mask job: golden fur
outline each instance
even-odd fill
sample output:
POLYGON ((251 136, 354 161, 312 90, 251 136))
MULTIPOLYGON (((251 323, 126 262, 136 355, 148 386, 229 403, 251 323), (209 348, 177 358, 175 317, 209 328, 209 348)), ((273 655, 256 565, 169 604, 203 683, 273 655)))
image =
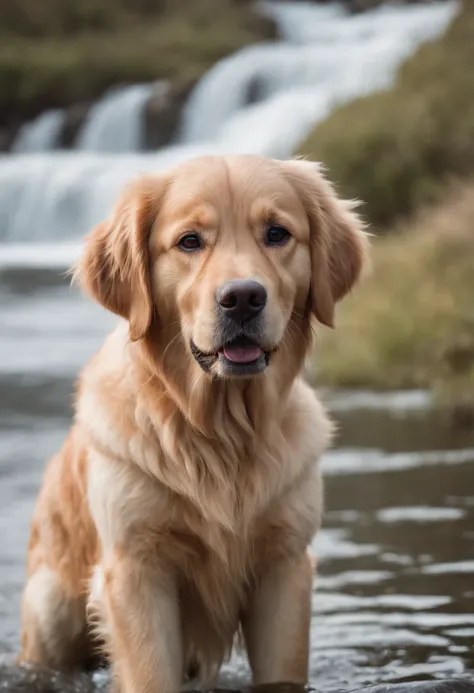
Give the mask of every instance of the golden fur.
POLYGON ((314 394, 299 376, 310 344, 311 316, 332 327, 335 303, 348 292, 360 274, 365 255, 365 235, 351 205, 338 199, 316 164, 243 156, 197 158, 166 172, 144 177, 129 185, 109 220, 93 229, 76 272, 87 294, 124 319, 79 376, 75 422, 62 449, 49 463, 33 519, 28 554, 28 579, 22 602, 22 658, 61 668, 84 666, 94 660, 94 635, 103 645, 113 667, 114 678, 122 693, 177 692, 189 665, 198 666, 202 678, 209 682, 231 650, 237 630, 242 630, 255 682, 307 680, 312 566, 307 548, 321 521, 323 491, 317 462, 330 441, 331 425, 314 394), (255 277, 268 290, 261 344, 272 354, 266 371, 253 377, 225 377, 217 360, 206 374, 190 352, 191 339, 203 352, 215 352, 215 291, 225 280, 255 277), (286 246, 266 248, 260 239, 269 222, 284 225, 292 235, 286 246), (201 232, 206 246, 198 253, 184 253, 176 246, 180 237, 188 230, 201 232))

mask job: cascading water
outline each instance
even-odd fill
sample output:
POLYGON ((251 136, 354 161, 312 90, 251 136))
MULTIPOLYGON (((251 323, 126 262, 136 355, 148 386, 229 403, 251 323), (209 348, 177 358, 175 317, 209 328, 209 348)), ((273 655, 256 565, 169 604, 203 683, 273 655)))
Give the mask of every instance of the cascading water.
POLYGON ((64 124, 65 112, 57 108, 43 112, 35 120, 22 126, 12 146, 12 153, 17 154, 23 154, 37 152, 44 152, 53 150, 58 147, 60 133, 64 124))
POLYGON ((221 61, 206 74, 191 95, 184 110, 179 144, 154 152, 140 153, 140 120, 150 87, 139 85, 107 94, 92 110, 78 141, 79 151, 1 156, 0 166, 0 264, 60 264, 76 255, 80 238, 96 223, 106 216, 119 190, 127 179, 141 172, 161 169, 197 154, 222 152, 231 153, 253 152, 282 158, 290 156, 309 129, 338 103, 390 85, 399 64, 421 43, 441 33, 457 11, 458 3, 452 0, 423 5, 387 6, 355 16, 345 14, 340 4, 323 5, 307 2, 263 2, 259 7, 277 20, 282 38, 280 42, 250 46, 221 61))
POLYGON ((78 150, 114 153, 136 152, 142 149, 142 142, 143 124, 141 118, 145 104, 150 95, 151 87, 146 84, 138 84, 127 88, 111 90, 98 102, 93 106, 79 135, 76 145, 78 150))
POLYGON ((455 4, 405 7, 387 6, 353 17, 346 16, 341 5, 315 7, 314 3, 279 3, 263 2, 260 7, 277 21, 281 33, 286 40, 278 44, 251 46, 220 62, 205 75, 194 91, 184 110, 182 140, 186 142, 212 141, 232 151, 251 151, 282 158, 290 155, 316 122, 326 116, 335 105, 388 86, 392 83, 400 63, 410 55, 419 44, 440 34, 455 10, 455 4), (259 97, 257 103, 247 104, 248 95, 253 93, 259 97))

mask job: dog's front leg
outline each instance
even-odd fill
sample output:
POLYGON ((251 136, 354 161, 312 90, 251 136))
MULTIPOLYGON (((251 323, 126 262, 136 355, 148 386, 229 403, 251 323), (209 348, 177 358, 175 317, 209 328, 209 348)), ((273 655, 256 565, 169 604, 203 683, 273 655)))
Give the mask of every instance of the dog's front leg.
POLYGON ((243 625, 247 650, 255 684, 275 682, 280 681, 302 683, 306 682, 308 675, 309 639, 313 569, 309 555, 303 553, 301 556, 284 559, 275 564, 271 562, 265 566, 264 572, 252 593, 244 616, 243 625))
POLYGON ((165 573, 157 566, 142 560, 130 559, 122 551, 115 549, 104 567, 103 604, 105 612, 105 635, 112 663, 114 679, 120 693, 178 693, 182 677, 182 652, 180 619, 177 593, 173 578, 165 573))
POLYGON ((100 541, 102 558, 91 584, 90 611, 98 617, 98 635, 105 643, 112 665, 115 682, 120 693, 178 693, 182 677, 182 639, 177 580, 174 570, 165 560, 158 541, 150 528, 149 517, 157 515, 162 501, 160 488, 138 469, 95 454, 91 458, 91 463, 88 480, 88 500, 100 541))

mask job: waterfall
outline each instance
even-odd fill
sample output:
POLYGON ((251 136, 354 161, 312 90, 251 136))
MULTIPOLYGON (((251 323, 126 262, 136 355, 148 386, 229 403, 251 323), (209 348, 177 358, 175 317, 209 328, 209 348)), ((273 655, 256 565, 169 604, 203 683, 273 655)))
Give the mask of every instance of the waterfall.
POLYGON ((97 103, 91 108, 84 125, 78 137, 76 147, 80 150, 119 153, 139 151, 142 147, 142 120, 143 110, 151 91, 150 85, 139 84, 124 88, 111 90, 97 103))
POLYGON ((445 29, 459 7, 456 0, 416 5, 387 5, 352 17, 345 13, 340 3, 321 4, 310 2, 268 2, 260 2, 260 10, 274 17, 280 29, 281 41, 247 47, 220 61, 204 76, 192 92, 184 109, 179 143, 155 152, 141 152, 141 116, 151 88, 145 84, 110 92, 92 108, 74 151, 0 155, 0 265, 64 262, 69 252, 72 260, 79 246, 78 241, 96 223, 105 217, 125 181, 137 173, 161 169, 197 154, 252 152, 281 158, 290 156, 311 128, 339 103, 390 85, 401 62, 423 42, 435 37, 445 29))
POLYGON ((57 109, 53 109, 44 112, 31 122, 24 124, 20 129, 12 145, 12 153, 19 154, 49 151, 57 148, 65 117, 64 111, 57 109))
POLYGON ((289 156, 317 121, 325 117, 335 105, 389 86, 393 81, 398 67, 420 44, 437 36, 444 29, 456 10, 455 3, 414 6, 386 6, 355 16, 345 15, 340 5, 320 6, 310 2, 280 3, 263 2, 260 8, 275 19, 285 40, 277 44, 251 46, 221 61, 206 74, 194 90, 184 110, 182 136, 183 142, 213 141, 233 151, 253 151, 277 157, 289 156), (252 92, 258 95, 257 103, 245 102, 252 92))

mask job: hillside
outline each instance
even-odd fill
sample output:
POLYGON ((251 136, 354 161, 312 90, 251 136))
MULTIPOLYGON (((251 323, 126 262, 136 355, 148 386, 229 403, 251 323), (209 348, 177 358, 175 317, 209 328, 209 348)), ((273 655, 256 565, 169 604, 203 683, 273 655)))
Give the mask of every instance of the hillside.
POLYGON ((0 127, 12 126, 50 107, 64 107, 76 102, 93 100, 110 86, 165 78, 181 83, 192 82, 220 58, 246 44, 273 37, 275 32, 273 24, 255 13, 249 2, 233 0, 72 0, 3 0, 0 4, 0 127))

